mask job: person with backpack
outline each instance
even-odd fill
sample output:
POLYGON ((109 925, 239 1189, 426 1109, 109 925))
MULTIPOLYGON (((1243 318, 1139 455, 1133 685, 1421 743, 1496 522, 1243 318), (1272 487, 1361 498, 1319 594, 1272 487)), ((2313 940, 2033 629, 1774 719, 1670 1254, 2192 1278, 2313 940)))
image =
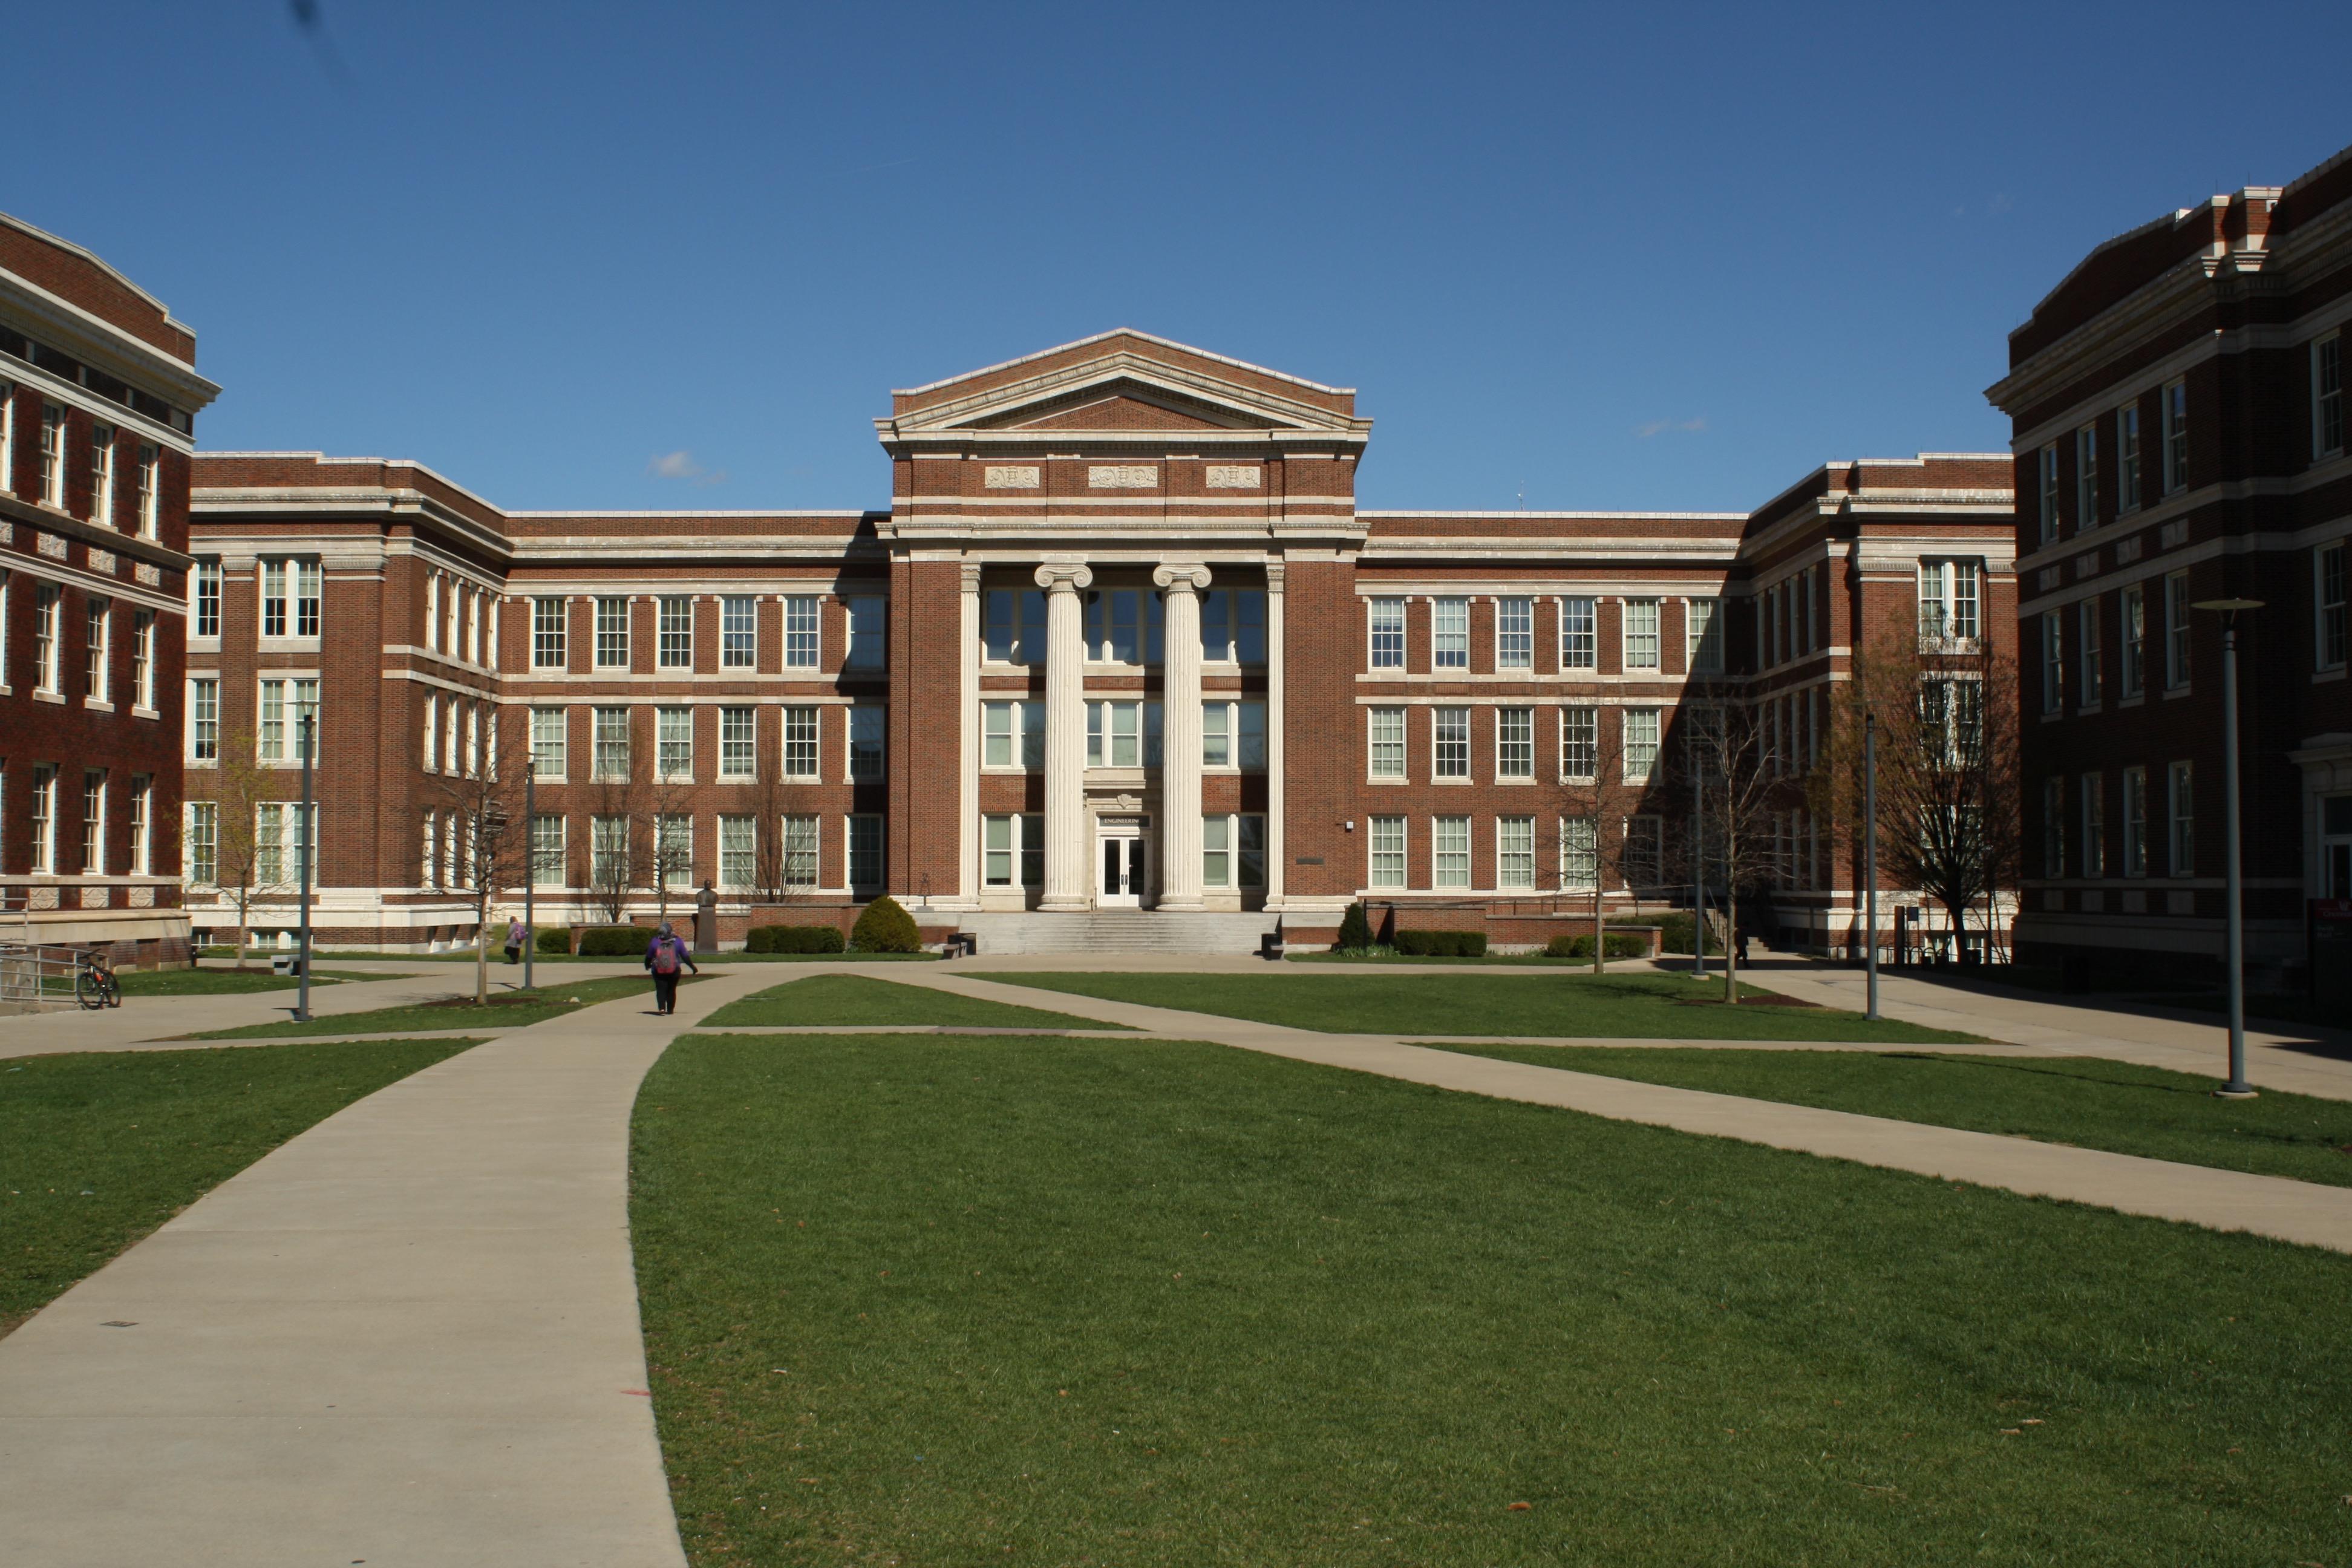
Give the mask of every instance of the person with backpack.
POLYGON ((682 966, 686 971, 698 973, 684 941, 675 934, 671 922, 664 921, 649 945, 644 961, 654 980, 656 1016, 674 1014, 677 990, 682 966))
POLYGON ((510 966, 519 962, 528 934, 520 917, 511 916, 504 942, 505 963, 510 966))

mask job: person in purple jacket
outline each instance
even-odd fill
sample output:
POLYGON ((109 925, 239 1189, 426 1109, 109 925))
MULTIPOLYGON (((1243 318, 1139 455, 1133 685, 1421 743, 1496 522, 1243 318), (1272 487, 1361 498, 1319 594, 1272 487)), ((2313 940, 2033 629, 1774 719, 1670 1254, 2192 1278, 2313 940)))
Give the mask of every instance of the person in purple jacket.
POLYGON ((682 967, 685 971, 698 973, 685 942, 676 935, 671 922, 664 921, 649 944, 644 962, 654 981, 657 1016, 674 1014, 677 990, 682 967))

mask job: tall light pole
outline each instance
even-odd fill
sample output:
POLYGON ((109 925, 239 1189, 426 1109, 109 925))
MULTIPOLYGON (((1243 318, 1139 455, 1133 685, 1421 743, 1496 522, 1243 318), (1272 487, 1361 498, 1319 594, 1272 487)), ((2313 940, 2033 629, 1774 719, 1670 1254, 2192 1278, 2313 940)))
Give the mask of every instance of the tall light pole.
POLYGON ((527 752, 526 769, 526 816, 524 839, 525 883, 524 934, 524 990, 534 989, 534 961, 537 940, 534 897, 536 874, 535 815, 535 789, 536 754, 534 742, 527 752))
POLYGON ((1706 899, 1704 813, 1704 757, 1703 753, 1693 770, 1694 801, 1693 810, 1695 924, 1694 928, 1695 977, 1705 977, 1706 899))
POLYGON ((307 1022, 311 1017, 309 1003, 310 982, 312 855, 311 847, 314 837, 313 760, 316 715, 306 710, 299 718, 302 766, 302 794, 297 847, 299 896, 299 926, 298 968, 298 999, 293 1017, 307 1022))
POLYGON ((2194 603, 2192 608, 2221 613, 2223 618, 2222 678, 2225 819, 2225 900, 2228 1005, 2228 1080, 2214 1092, 2224 1098, 2251 1098, 2257 1092, 2246 1079, 2244 1056, 2242 889, 2240 822, 2241 815, 2235 622, 2239 613, 2263 608, 2263 602, 2247 598, 2224 598, 2194 603))
POLYGON ((1877 894, 1875 863, 1876 822, 1875 817, 1874 737, 1875 728, 1874 713, 1865 712, 1864 797, 1865 835, 1864 855, 1864 898, 1866 912, 1866 1020, 1879 1019, 1879 984, 1877 938, 1877 894))

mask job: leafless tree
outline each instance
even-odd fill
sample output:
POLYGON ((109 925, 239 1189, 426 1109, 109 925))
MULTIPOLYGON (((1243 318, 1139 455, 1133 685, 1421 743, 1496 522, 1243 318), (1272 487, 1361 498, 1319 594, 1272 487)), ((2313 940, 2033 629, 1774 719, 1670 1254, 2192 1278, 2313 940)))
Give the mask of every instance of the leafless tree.
POLYGON ((529 875, 529 824, 522 819, 523 780, 520 767, 500 769, 499 757, 529 759, 525 715, 492 710, 486 733, 431 780, 431 792, 441 805, 449 839, 443 852, 448 888, 471 900, 477 919, 477 1003, 487 1002, 487 957, 492 904, 500 890, 512 883, 519 870, 529 875))
POLYGON ((252 904, 266 890, 261 877, 263 846, 258 827, 259 806, 274 800, 280 781, 275 772, 256 761, 254 737, 247 731, 225 738, 212 778, 215 816, 215 886, 218 897, 233 903, 237 916, 237 966, 245 968, 250 943, 252 904))
POLYGON ((693 785, 691 779, 665 776, 657 777, 647 793, 649 844, 648 870, 656 896, 658 919, 668 920, 668 900, 676 881, 682 879, 689 883, 693 868, 692 828, 693 785), (684 833, 672 832, 672 826, 683 822, 684 833))
POLYGON ((587 883, 590 900, 608 925, 621 925, 638 882, 641 836, 646 832, 644 789, 631 774, 593 778, 585 792, 591 811, 590 857, 587 883))
POLYGON ((741 798, 755 821, 754 845, 753 891, 761 902, 772 905, 781 901, 787 892, 789 880, 783 821, 795 803, 795 790, 785 783, 775 767, 763 765, 742 789, 741 798))
MULTIPOLYGON (((1684 705, 1681 720, 1685 733, 1681 764, 1696 773, 1701 801, 1697 815, 1706 835, 1706 853, 1723 882, 1726 905, 1725 1001, 1737 1003, 1738 905, 1743 892, 1758 892, 1787 876, 1787 855, 1776 820, 1796 787, 1775 755, 1759 710, 1749 703, 1711 699, 1684 705)), ((1699 914, 1703 942, 1704 913, 1699 914)))
POLYGON ((1562 724, 1574 724, 1579 712, 1591 712, 1593 728, 1589 739, 1572 731, 1563 745, 1561 764, 1570 776, 1560 785, 1559 808, 1563 821, 1559 885, 1566 890, 1589 875, 1593 941, 1593 972, 1600 974, 1606 965, 1603 901, 1612 883, 1633 887, 1635 871, 1654 868, 1633 864, 1636 844, 1629 827, 1646 800, 1654 762, 1631 758, 1638 774, 1629 765, 1624 712, 1604 709, 1578 710, 1562 709, 1562 724))

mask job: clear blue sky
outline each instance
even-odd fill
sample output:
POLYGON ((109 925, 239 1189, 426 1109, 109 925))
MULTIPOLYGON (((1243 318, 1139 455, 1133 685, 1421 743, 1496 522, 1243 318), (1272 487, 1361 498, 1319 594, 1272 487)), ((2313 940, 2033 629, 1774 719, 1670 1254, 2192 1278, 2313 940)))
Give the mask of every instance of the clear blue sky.
POLYGON ((742 507, 885 505, 888 476, 868 422, 907 386, 1123 324, 1358 390, 1376 426, 1359 495, 1374 507, 1749 509, 1824 458, 2005 446, 1980 391, 2002 373, 2005 332, 2095 242, 2219 189, 2285 181, 2352 140, 2352 93, 2312 61, 2352 59, 2352 5, 1904 6, 689 5, 319 3, 324 46, 297 28, 286 0, 19 7, 8 22, 13 144, 0 206, 98 250, 198 329, 201 367, 226 389, 198 426, 202 445, 416 458, 507 507, 742 507))

